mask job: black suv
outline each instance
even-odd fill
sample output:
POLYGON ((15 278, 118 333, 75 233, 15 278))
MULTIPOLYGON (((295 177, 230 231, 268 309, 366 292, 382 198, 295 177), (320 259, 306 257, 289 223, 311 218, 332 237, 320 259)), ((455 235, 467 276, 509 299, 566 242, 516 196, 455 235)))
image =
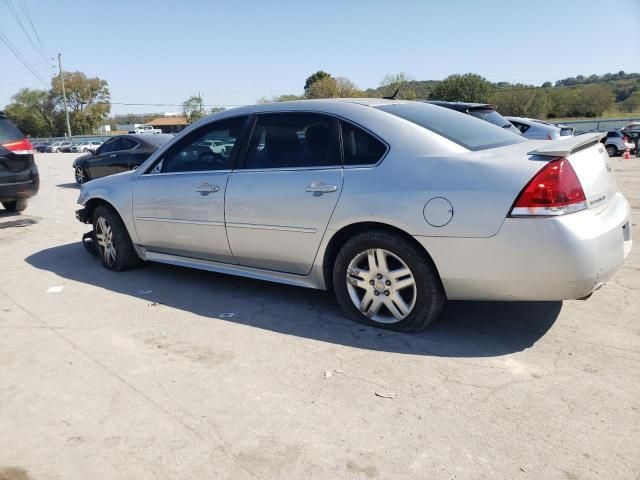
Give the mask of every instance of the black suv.
POLYGON ((26 208, 28 198, 33 196, 39 191, 39 174, 34 159, 34 151, 30 142, 20 130, 8 119, 4 113, 0 111, 0 201, 6 210, 11 212, 22 211, 26 208))

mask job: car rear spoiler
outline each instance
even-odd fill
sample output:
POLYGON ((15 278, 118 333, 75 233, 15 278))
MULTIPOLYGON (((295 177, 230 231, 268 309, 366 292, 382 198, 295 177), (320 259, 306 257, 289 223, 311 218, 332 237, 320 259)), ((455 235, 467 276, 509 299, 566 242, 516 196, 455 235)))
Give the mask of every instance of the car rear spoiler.
POLYGON ((598 143, 606 134, 606 132, 595 132, 576 136, 561 140, 550 142, 548 146, 541 147, 527 153, 531 155, 547 156, 560 157, 567 156, 573 153, 598 143))

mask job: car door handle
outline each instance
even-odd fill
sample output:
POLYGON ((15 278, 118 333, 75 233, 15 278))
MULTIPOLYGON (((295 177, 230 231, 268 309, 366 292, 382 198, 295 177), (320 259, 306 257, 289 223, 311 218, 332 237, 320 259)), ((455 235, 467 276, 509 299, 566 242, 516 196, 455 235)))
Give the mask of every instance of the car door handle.
POLYGON ((321 195, 325 193, 331 193, 337 191, 337 185, 329 185, 319 181, 315 181, 306 187, 306 192, 311 193, 315 195, 321 195))
POLYGON ((208 183, 203 183, 203 184, 199 186, 196 190, 196 192, 200 193, 200 195, 205 196, 215 192, 219 191, 220 187, 216 185, 212 185, 208 183))
POLYGON ((107 158, 112 158, 118 156, 116 154, 112 154, 107 158))

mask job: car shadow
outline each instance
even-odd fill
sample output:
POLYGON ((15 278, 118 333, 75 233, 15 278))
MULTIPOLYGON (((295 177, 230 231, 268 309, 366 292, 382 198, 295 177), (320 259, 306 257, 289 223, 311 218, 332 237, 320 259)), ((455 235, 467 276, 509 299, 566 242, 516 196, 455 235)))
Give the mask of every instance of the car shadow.
MULTIPOLYGON (((104 269, 97 258, 88 254, 79 242, 58 246, 37 252, 26 258, 26 262, 39 269, 50 271, 61 277, 145 300, 150 308, 161 308, 165 306, 207 317, 215 321, 229 321, 275 332, 358 348, 419 355, 455 357, 484 357, 504 355, 529 348, 548 331, 560 313, 562 302, 448 302, 440 319, 426 331, 416 334, 403 334, 368 327, 351 321, 343 316, 332 295, 328 292, 289 286, 239 277, 153 263, 131 271, 116 273, 104 269)), ((90 302, 90 298, 74 300, 90 302)))
POLYGON ((56 186, 60 188, 79 189, 80 189, 80 186, 78 184, 74 183, 64 183, 62 184, 57 184, 56 186))

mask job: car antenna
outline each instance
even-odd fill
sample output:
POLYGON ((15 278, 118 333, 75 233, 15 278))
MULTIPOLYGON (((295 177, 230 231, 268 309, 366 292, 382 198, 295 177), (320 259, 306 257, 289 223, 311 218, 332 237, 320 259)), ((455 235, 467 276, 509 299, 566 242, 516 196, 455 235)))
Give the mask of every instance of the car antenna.
POLYGON ((400 87, 398 87, 393 94, 394 95, 388 96, 384 96, 381 98, 385 99, 390 100, 395 100, 398 93, 400 89, 400 87))

